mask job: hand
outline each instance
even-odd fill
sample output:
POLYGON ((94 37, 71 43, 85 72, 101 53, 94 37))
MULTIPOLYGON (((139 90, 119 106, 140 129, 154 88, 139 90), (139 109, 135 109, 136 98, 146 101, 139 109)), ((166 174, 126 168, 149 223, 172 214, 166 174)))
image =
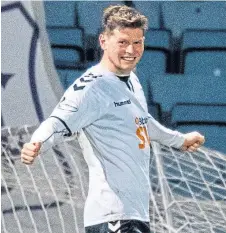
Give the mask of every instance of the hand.
POLYGON ((183 144, 181 149, 184 151, 195 152, 205 141, 205 140, 204 136, 197 132, 193 132, 185 134, 184 133, 185 139, 185 140, 183 144))
POLYGON ((28 165, 32 164, 39 153, 42 143, 40 142, 36 142, 38 143, 26 143, 24 144, 22 149, 21 152, 21 161, 26 164, 28 165))

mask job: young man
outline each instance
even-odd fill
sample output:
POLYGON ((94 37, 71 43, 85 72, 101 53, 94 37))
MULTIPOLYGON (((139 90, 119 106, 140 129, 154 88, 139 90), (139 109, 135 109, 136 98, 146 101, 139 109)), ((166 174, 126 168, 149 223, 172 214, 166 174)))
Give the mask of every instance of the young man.
POLYGON ((89 191, 84 210, 84 221, 86 233, 129 232, 139 232, 146 233, 150 232, 149 223, 149 173, 150 141, 157 141, 168 146, 190 151, 195 151, 204 141, 204 137, 196 132, 184 134, 166 128, 156 122, 148 112, 145 98, 139 80, 132 71, 142 56, 144 49, 144 33, 147 28, 147 18, 132 8, 124 6, 111 6, 104 11, 103 20, 103 31, 99 37, 100 45, 103 51, 103 57, 99 64, 89 69, 67 90, 49 118, 43 122, 34 133, 30 142, 25 144, 21 153, 22 162, 26 164, 32 164, 35 158, 40 153, 40 147, 44 148, 56 142, 57 138, 69 136, 79 131, 79 140, 83 150, 84 156, 89 168, 89 191))

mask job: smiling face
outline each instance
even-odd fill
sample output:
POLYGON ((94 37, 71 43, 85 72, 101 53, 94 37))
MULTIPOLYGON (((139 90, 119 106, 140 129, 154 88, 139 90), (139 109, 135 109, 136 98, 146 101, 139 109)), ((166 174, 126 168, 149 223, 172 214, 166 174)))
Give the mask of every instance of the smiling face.
POLYGON ((116 28, 110 33, 105 33, 100 35, 99 39, 101 47, 104 52, 103 57, 101 61, 102 66, 106 67, 110 71, 120 75, 129 74, 133 70, 140 59, 143 53, 144 49, 144 31, 140 28, 126 28, 120 29, 116 28))

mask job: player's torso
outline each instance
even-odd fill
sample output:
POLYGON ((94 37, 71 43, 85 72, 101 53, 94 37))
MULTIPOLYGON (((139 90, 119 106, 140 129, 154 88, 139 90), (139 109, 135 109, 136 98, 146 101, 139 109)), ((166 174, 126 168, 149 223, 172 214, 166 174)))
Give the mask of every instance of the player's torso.
POLYGON ((150 142, 147 129, 148 115, 146 101, 140 84, 134 74, 129 78, 128 82, 124 82, 114 75, 110 74, 107 76, 99 77, 97 93, 99 108, 105 108, 104 114, 101 118, 97 120, 83 130, 95 145, 96 149, 98 144, 99 153, 102 157, 106 157, 110 160, 114 160, 116 156, 121 154, 121 160, 129 161, 131 159, 135 161, 143 159, 147 154, 149 157, 149 146, 150 142), (108 147, 112 149, 110 153, 108 147), (114 157, 113 153, 118 153, 114 157))
POLYGON ((99 77, 99 91, 95 94, 98 96, 100 107, 105 108, 105 114, 83 130, 83 135, 81 141, 84 151, 85 158, 89 167, 89 172, 90 182, 88 199, 86 203, 85 214, 86 224, 91 225, 95 223, 95 219, 101 219, 105 221, 113 220, 118 218, 122 219, 135 218, 147 221, 148 211, 149 173, 149 158, 150 154, 149 145, 149 139, 147 130, 148 112, 142 89, 138 81, 133 77, 130 78, 130 90, 127 84, 114 75, 110 75, 105 77, 99 77), (99 212, 95 214, 90 214, 90 209, 99 209, 99 212), (101 101, 104 103, 101 107, 101 101))

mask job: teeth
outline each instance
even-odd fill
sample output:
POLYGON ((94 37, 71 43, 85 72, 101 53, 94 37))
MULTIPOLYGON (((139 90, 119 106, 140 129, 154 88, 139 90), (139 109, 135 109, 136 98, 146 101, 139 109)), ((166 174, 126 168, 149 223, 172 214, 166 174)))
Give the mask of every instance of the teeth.
POLYGON ((124 57, 123 59, 125 60, 132 61, 136 58, 134 58, 124 57))

